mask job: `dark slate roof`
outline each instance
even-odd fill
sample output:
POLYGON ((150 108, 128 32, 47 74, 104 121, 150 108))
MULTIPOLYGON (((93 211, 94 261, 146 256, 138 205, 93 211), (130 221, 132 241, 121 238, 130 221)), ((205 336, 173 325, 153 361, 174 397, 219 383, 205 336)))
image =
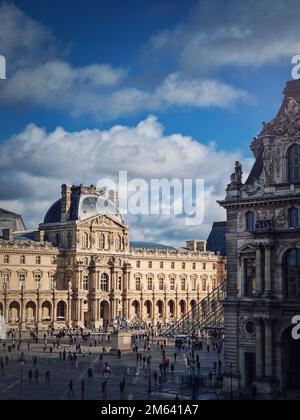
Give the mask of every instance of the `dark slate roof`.
POLYGON ((14 231, 22 231, 26 230, 23 220, 21 216, 21 215, 14 213, 4 209, 0 209, 0 234, 3 229, 7 229, 10 228, 14 231))
POLYGON ((216 253, 217 255, 218 253, 222 256, 227 256, 226 247, 226 239, 227 223, 225 222, 215 222, 213 225, 212 230, 208 238, 207 243, 207 251, 216 253))
POLYGON ((261 175, 263 171, 263 152, 261 152, 261 153, 257 159, 256 160, 254 165, 246 182, 246 185, 250 185, 254 183, 261 175))
POLYGON ((46 214, 44 221, 45 224, 52 223, 59 223, 61 220, 61 199, 60 199, 54 203, 50 208, 46 214))
POLYGON ((155 243, 139 242, 130 242, 130 246, 131 248, 142 249, 150 249, 167 250, 175 250, 177 249, 173 247, 155 243))

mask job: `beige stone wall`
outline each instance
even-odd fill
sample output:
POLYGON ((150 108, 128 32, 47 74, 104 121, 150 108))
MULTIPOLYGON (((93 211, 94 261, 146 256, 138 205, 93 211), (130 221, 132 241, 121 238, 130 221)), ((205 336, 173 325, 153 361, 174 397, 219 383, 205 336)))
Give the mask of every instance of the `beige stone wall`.
POLYGON ((46 238, 55 242, 59 236, 59 248, 46 243, 37 243, 23 244, 19 242, 10 245, 4 242, 0 245, 0 314, 4 315, 10 328, 24 329, 72 326, 91 326, 98 327, 109 324, 119 315, 131 319, 137 314, 141 315, 145 321, 153 323, 162 322, 166 323, 174 321, 190 310, 192 306, 200 302, 210 292, 226 279, 225 259, 210 253, 193 251, 134 250, 129 248, 128 236, 128 227, 117 221, 105 216, 98 216, 82 222, 68 222, 50 226, 44 225, 41 228, 46 238))

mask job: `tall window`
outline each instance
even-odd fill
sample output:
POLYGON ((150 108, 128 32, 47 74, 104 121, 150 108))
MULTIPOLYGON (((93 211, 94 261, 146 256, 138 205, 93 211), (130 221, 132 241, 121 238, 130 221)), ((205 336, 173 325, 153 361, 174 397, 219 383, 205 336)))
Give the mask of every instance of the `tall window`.
POLYGON ((163 269, 164 267, 164 263, 162 262, 160 262, 160 269, 163 269))
POLYGON ((171 262, 171 269, 175 269, 175 262, 171 262))
POLYGON ((20 264, 24 265, 26 263, 26 259, 24 255, 23 254, 20 258, 20 264))
POLYGON ((152 265, 152 261, 149 261, 148 264, 148 268, 151 269, 152 269, 153 263, 152 265))
POLYGON ((141 267, 141 263, 142 262, 138 261, 136 263, 136 268, 140 268, 141 267))
POLYGON ((53 273, 51 273, 49 279, 49 284, 50 290, 53 290, 55 287, 55 274, 53 273))
POLYGON ((196 263, 193 263, 192 266, 193 270, 196 270, 196 263))
POLYGON ((39 265, 41 264, 41 258, 42 257, 38 256, 36 258, 36 264, 39 265))
POLYGON ((56 246, 59 247, 60 245, 61 240, 60 235, 58 232, 56 235, 56 246))
POLYGON ((101 281, 100 288, 101 286, 101 291, 106 292, 110 291, 109 290, 109 278, 107 274, 105 273, 104 272, 101 276, 101 281))
POLYGON ((5 264, 9 264, 10 260, 9 255, 5 255, 4 258, 4 262, 5 264))
POLYGON ((104 250, 105 248, 105 236, 104 234, 100 234, 99 241, 99 248, 100 250, 104 250))
POLYGON ((88 290, 89 288, 89 277, 88 275, 84 275, 83 278, 83 290, 88 290))
POLYGON ((115 241, 115 247, 116 251, 121 251, 121 247, 122 249, 121 244, 122 240, 120 235, 117 235, 115 241))
POLYGON ((183 278, 181 280, 181 291, 185 291, 186 289, 186 280, 187 279, 183 278))
POLYGON ((152 278, 148 278, 147 284, 148 286, 148 291, 152 291, 153 287, 153 279, 152 278))
POLYGON ((34 277, 35 283, 35 288, 36 290, 40 290, 41 282, 41 274, 37 273, 37 275, 36 273, 34 277))
POLYGON ((289 210, 289 227, 293 229, 295 229, 299 228, 299 212, 297 208, 293 208, 289 210))
POLYGON ((82 247, 83 249, 87 249, 89 246, 89 237, 87 233, 85 231, 82 236, 82 247))
POLYGON ((284 267, 285 287, 285 292, 286 296, 296 298, 294 297, 300 298, 300 249, 292 249, 285 255, 283 263, 284 267))
POLYGON ((175 278, 171 278, 170 281, 170 290, 173 291, 175 290, 175 278))
POLYGON ((135 280, 136 291, 140 291, 141 289, 141 278, 139 277, 138 276, 135 280))
POLYGON ((292 182, 296 182, 300 181, 300 146, 295 144, 289 149, 288 156, 288 163, 289 181, 292 182))
POLYGON ((21 273, 20 275, 19 273, 19 290, 21 290, 25 288, 25 274, 21 273))
POLYGON ((7 290, 9 287, 9 275, 8 273, 4 273, 2 277, 3 279, 3 290, 7 290))
POLYGON ((183 262, 182 265, 182 269, 185 270, 186 268, 186 263, 183 262))
POLYGON ((203 270, 206 270, 206 263, 203 263, 203 268, 202 266, 203 270))
POLYGON ((194 276, 192 279, 192 291, 196 291, 197 289, 197 280, 194 276))
POLYGON ((202 277, 202 291, 206 292, 205 291, 207 290, 207 279, 206 277, 202 277))
POLYGON ((164 279, 163 278, 159 278, 159 290, 162 291, 164 290, 164 279))
POLYGON ((251 211, 249 211, 246 215, 246 227, 249 232, 254 230, 255 228, 255 217, 253 212, 251 211))

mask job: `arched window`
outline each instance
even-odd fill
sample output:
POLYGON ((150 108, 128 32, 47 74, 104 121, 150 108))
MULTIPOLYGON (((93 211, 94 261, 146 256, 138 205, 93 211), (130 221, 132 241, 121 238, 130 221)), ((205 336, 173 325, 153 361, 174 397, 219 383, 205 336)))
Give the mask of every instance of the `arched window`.
POLYGON ((300 297, 300 249, 292 249, 285 255, 283 263, 284 267, 285 288, 285 292, 286 296, 291 297, 300 297))
POLYGON ((89 237, 87 233, 85 231, 82 236, 82 247, 83 249, 87 249, 89 246, 89 237))
POLYGON ((104 292, 108 292, 109 290, 109 278, 107 274, 105 273, 104 272, 101 276, 101 290, 104 292))
POLYGON ((297 208, 293 208, 289 210, 289 227, 293 229, 295 229, 299 228, 299 212, 297 208))
POLYGON ((247 231, 253 231, 255 228, 255 217, 253 212, 251 211, 249 211, 246 215, 246 225, 247 231))
POLYGON ((104 250, 105 248, 105 236, 104 234, 100 234, 99 241, 99 248, 100 250, 104 250))
POLYGON ((117 251, 121 251, 121 244, 122 240, 120 235, 117 235, 115 241, 115 250, 117 251))
POLYGON ((289 181, 292 182, 296 182, 300 181, 300 146, 296 144, 289 149, 288 156, 288 169, 289 181))
POLYGON ((207 290, 207 279, 206 277, 202 277, 202 290, 203 292, 207 290))

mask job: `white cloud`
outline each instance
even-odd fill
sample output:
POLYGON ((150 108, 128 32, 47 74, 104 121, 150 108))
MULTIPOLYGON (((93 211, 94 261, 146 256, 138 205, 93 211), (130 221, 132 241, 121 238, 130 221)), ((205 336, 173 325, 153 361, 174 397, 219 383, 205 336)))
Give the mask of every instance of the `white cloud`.
POLYGON ((148 180, 152 178, 204 178, 206 183, 205 218, 204 224, 198 228, 187 228, 184 223, 184 218, 175 216, 168 218, 155 216, 127 217, 131 230, 132 238, 173 243, 179 246, 185 239, 206 237, 213 221, 223 219, 225 215, 215 201, 225 196, 225 189, 235 161, 242 157, 237 153, 229 153, 217 150, 213 144, 207 146, 181 134, 165 135, 164 130, 155 117, 151 116, 133 127, 115 126, 106 131, 88 130, 77 132, 68 132, 61 128, 49 133, 33 124, 26 127, 22 132, 11 137, 2 144, 0 151, 0 176, 2 181, 0 185, 0 206, 17 211, 21 210, 28 225, 33 226, 42 221, 48 207, 59 197, 61 183, 83 182, 84 172, 88 183, 96 183, 101 178, 111 177, 115 179, 120 170, 128 170, 129 178, 140 177, 148 180))
POLYGON ((160 81, 153 87, 145 86, 137 89, 135 82, 128 69, 121 67, 117 68, 105 63, 95 63, 81 67, 75 67, 66 60, 66 53, 60 53, 59 43, 48 28, 27 16, 17 7, 3 2, 0 6, 0 39, 1 53, 7 57, 8 71, 7 80, 0 85, 0 105, 17 105, 36 106, 68 112, 72 117, 91 116, 98 121, 106 119, 111 120, 132 115, 162 110, 169 107, 191 107, 195 108, 210 107, 230 107, 238 103, 248 101, 250 96, 245 92, 219 81, 194 78, 188 78, 179 72, 172 72, 160 81))
POLYGON ((153 35, 150 42, 145 49, 146 59, 157 57, 163 61, 171 60, 173 68, 190 75, 194 74, 201 75, 213 70, 218 71, 228 67, 255 67, 278 62, 283 59, 290 61, 290 57, 299 52, 300 48, 300 29, 299 24, 300 4, 298 0, 251 0, 247 1, 233 0, 226 0, 226 4, 221 4, 220 0, 201 0, 191 10, 189 18, 174 28, 153 35))

